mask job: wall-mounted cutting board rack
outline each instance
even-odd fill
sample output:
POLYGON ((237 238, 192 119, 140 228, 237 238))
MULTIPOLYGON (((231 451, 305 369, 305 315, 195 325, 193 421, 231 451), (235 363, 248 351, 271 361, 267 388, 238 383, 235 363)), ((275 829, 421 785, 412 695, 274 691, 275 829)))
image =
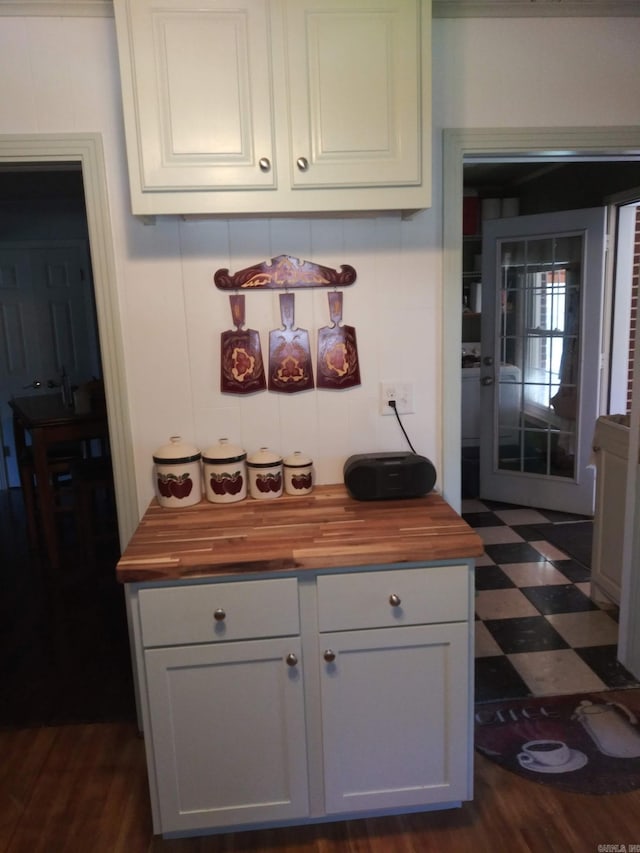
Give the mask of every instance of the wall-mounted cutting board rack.
POLYGON ((292 289, 326 287, 343 287, 353 284, 356 279, 356 270, 346 263, 337 270, 287 255, 280 255, 268 261, 264 261, 241 270, 231 275, 228 269, 218 269, 214 275, 214 283, 217 288, 224 291, 237 290, 292 289))

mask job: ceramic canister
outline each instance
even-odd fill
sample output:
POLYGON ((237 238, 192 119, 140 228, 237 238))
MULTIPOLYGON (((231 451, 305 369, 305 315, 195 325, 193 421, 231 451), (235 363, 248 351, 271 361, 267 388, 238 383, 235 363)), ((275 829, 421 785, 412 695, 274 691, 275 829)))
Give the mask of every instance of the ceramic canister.
POLYGON ((207 500, 213 503, 228 503, 240 501, 246 498, 247 492, 246 452, 241 448, 230 443, 227 438, 221 438, 218 443, 203 452, 203 462, 205 493, 207 500))
POLYGON ((259 499, 267 499, 281 497, 283 489, 283 474, 282 457, 264 447, 247 457, 247 463, 249 482, 249 491, 252 498, 259 499))
POLYGON ((296 451, 283 460, 284 472, 284 488, 286 493, 290 495, 304 495, 309 494, 312 490, 313 481, 312 466, 312 459, 299 451, 296 451))
POLYGON ((157 500, 162 507, 177 508, 192 506, 202 499, 201 461, 201 453, 199 449, 192 445, 183 442, 181 436, 172 436, 168 444, 161 447, 153 453, 153 460, 155 464, 155 481, 157 500))

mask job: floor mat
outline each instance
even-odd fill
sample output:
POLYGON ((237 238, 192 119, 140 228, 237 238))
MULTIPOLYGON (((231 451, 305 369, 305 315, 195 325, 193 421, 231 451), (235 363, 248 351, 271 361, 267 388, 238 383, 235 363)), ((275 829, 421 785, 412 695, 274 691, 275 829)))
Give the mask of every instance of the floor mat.
POLYGON ((593 522, 586 521, 584 522, 576 522, 540 524, 535 524, 535 530, 539 532, 541 539, 549 542, 580 563, 587 568, 591 568, 591 557, 593 522))
POLYGON ((522 777, 567 791, 589 794, 610 794, 627 792, 640 787, 640 689, 511 700, 478 705, 475 714, 475 748, 481 754, 522 777))

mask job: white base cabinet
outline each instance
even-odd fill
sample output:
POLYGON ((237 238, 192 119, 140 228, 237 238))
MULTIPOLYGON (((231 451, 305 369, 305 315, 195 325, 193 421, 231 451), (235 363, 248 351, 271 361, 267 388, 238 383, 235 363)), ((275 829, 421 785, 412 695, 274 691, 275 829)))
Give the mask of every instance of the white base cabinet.
POLYGON ((192 214, 245 215, 418 209, 430 206, 431 160, 431 3, 427 0, 114 0, 133 214, 192 214))
POLYGON ((466 751, 468 716, 464 698, 467 677, 466 652, 469 628, 463 623, 326 634, 321 637, 322 654, 328 649, 336 655, 335 662, 323 664, 322 688, 325 800, 327 814, 341 814, 394 808, 399 809, 466 799, 468 794, 466 775, 467 758, 466 751))
POLYGON ((596 490, 592 548, 591 587, 591 597, 596 601, 611 601, 619 605, 620 600, 626 503, 626 487, 628 475, 629 441, 629 416, 613 415, 600 417, 596 425, 593 444, 596 462, 596 490))
POLYGON ((472 797, 472 563, 304 572, 297 576, 270 576, 126 586, 137 664, 155 833, 170 834, 231 830, 453 806, 472 797))
POLYGON ((175 831, 298 818, 308 815, 303 689, 299 670, 284 663, 289 654, 301 658, 299 637, 213 645, 152 649, 145 653, 150 714, 159 804, 163 827, 175 831))

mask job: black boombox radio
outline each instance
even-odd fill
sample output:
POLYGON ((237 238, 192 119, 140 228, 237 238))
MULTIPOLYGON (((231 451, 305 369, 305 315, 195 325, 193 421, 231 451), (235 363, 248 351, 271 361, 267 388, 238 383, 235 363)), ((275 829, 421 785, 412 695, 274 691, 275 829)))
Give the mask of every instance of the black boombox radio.
POLYGON ((437 477, 435 468, 429 459, 415 453, 393 452, 383 452, 353 455, 346 460, 343 471, 345 485, 351 496, 358 500, 386 500, 396 498, 410 498, 424 495, 433 489, 437 477))

